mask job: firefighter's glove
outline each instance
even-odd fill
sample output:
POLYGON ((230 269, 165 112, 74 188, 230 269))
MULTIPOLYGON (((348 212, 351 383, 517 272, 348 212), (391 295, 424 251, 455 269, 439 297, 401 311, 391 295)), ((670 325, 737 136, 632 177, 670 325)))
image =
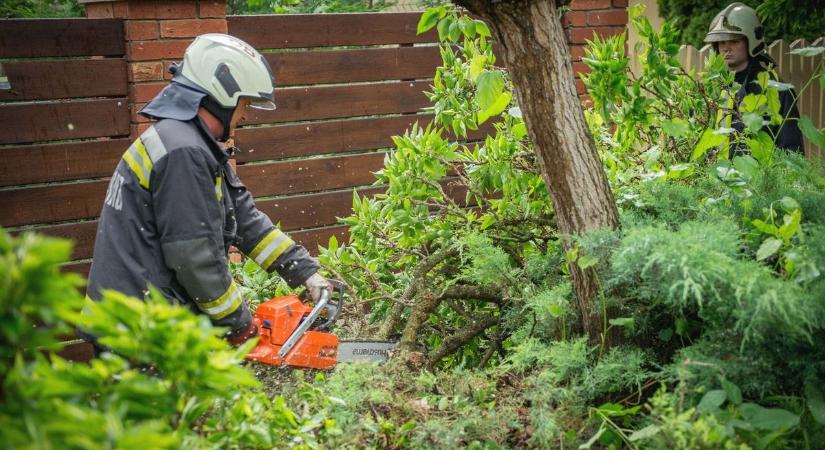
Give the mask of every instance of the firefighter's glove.
POLYGON ((321 292, 324 288, 331 292, 332 290, 332 286, 329 281, 322 276, 316 272, 304 282, 304 285, 311 298, 314 302, 318 302, 321 296, 321 292))
POLYGON ((258 329, 253 320, 250 320, 247 326, 234 330, 228 334, 226 338, 229 343, 234 346, 239 346, 242 344, 258 335, 258 329))

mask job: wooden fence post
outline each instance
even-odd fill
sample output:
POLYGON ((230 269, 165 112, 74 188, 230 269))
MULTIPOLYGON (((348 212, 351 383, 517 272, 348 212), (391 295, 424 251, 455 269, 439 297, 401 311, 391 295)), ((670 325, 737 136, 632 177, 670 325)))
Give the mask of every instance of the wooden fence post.
POLYGON ((179 62, 186 48, 198 34, 214 32, 227 33, 225 0, 123 0, 119 1, 79 0, 85 5, 87 18, 123 18, 129 88, 129 108, 131 115, 131 137, 135 138, 149 126, 149 120, 136 113, 163 88, 171 77, 167 69, 171 63, 179 62))

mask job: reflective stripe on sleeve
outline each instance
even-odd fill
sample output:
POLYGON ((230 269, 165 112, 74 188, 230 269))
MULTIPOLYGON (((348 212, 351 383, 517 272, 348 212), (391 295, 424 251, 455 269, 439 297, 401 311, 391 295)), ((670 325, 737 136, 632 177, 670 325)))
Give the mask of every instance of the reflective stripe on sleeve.
POLYGON ((156 130, 152 127, 147 130, 137 139, 132 144, 123 155, 124 160, 138 179, 141 186, 148 189, 152 169, 154 164, 160 159, 168 153, 156 130))
POLYGON ((157 163, 161 158, 167 154, 167 150, 154 127, 151 127, 142 134, 140 138, 153 163, 157 163))
POLYGON ((149 188, 149 179, 152 168, 152 163, 144 147, 139 138, 127 149, 123 156, 123 158, 127 164, 138 179, 141 186, 147 189, 149 188))
POLYGON ((200 303, 196 302, 198 308, 214 320, 219 320, 235 312, 241 304, 241 292, 233 280, 228 287, 226 292, 216 299, 205 303, 200 303))
POLYGON ((249 255, 261 268, 266 269, 286 250, 295 243, 285 234, 278 229, 274 229, 256 245, 249 255))

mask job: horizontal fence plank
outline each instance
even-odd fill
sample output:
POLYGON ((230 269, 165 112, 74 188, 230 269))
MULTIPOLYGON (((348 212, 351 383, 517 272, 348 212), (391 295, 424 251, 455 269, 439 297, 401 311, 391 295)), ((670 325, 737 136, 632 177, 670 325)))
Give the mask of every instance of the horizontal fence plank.
POLYGON ((405 44, 432 42, 437 42, 437 34, 434 29, 421 35, 416 34, 417 25, 421 13, 369 13, 347 14, 298 14, 251 16, 227 16, 229 33, 240 38, 259 49, 278 48, 327 47, 334 46, 405 44))
POLYGON ((328 190, 369 185, 376 181, 372 172, 379 170, 383 167, 385 153, 378 152, 369 154, 311 159, 259 164, 238 165, 237 170, 239 177, 256 197, 328 190))
POLYGON ((49 186, 43 186, 5 190, 0 197, 0 225, 5 227, 73 220, 89 219, 99 216, 108 180, 49 186))
POLYGON ((63 102, 12 104, 0 104, 0 144, 13 144, 43 141, 77 139, 107 136, 121 136, 128 135, 130 121, 127 98, 116 99, 82 100, 63 102))
MULTIPOLYGON (((393 147, 392 136, 401 135, 416 123, 421 127, 427 126, 434 119, 432 114, 411 114, 401 116, 359 119, 351 119, 295 124, 279 125, 268 127, 255 127, 241 128, 236 131, 236 144, 241 151, 233 155, 239 163, 255 161, 307 156, 318 154, 359 151, 393 147)), ((468 132, 468 140, 473 141, 483 140, 487 134, 494 134, 493 121, 488 121, 477 130, 468 132)))
MULTIPOLYGON (((371 197, 386 190, 385 186, 379 186, 291 196, 272 199, 257 200, 256 205, 259 210, 270 217, 272 221, 279 224, 281 229, 290 234, 297 233, 301 235, 305 229, 325 227, 338 225, 338 219, 352 214, 352 204, 353 190, 361 197, 371 197)), ((88 259, 92 257, 98 223, 97 219, 88 222, 68 223, 39 227, 27 230, 45 235, 73 240, 74 244, 72 260, 88 259)), ((467 187, 459 183, 457 178, 447 178, 442 183, 445 193, 462 205, 467 192, 467 187)), ((23 232, 16 230, 15 235, 23 232)))
MULTIPOLYGON (((238 165, 238 174, 254 195, 259 196, 283 195, 370 185, 375 179, 371 172, 379 170, 383 165, 384 153, 369 153, 371 154, 278 162, 262 164, 238 165)), ((0 225, 8 227, 64 221, 90 219, 98 217, 108 183, 108 179, 68 184, 7 189, 0 198, 0 225)))
MULTIPOLYGON (((351 215, 352 195, 352 190, 341 191, 302 195, 257 201, 256 205, 258 209, 269 216, 273 222, 280 224, 281 229, 289 233, 294 230, 337 225, 337 218, 351 215)), ((98 220, 85 222, 61 224, 41 227, 30 230, 45 235, 73 240, 74 244, 73 252, 71 258, 75 260, 88 259, 92 257, 97 228, 98 220)), ((383 191, 383 187, 356 189, 360 196, 370 196, 383 191)))
POLYGON ((442 62, 437 45, 425 47, 406 47, 306 52, 263 53, 273 69, 275 81, 278 86, 302 85, 390 80, 405 80, 431 78, 435 75, 436 69, 442 62))
POLYGON ((111 175, 122 155, 131 143, 130 139, 109 139, 105 140, 85 141, 66 143, 20 146, 0 148, 0 186, 19 185, 33 183, 64 181, 107 176, 111 175))
POLYGON ((405 115, 393 117, 341 120, 269 127, 240 128, 236 132, 236 145, 242 150, 234 156, 241 163, 252 161, 305 156, 322 153, 332 153, 385 148, 393 145, 391 136, 401 134, 416 122, 423 126, 432 121, 433 115, 405 115))
POLYGON ((7 90, 0 90, 0 100, 32 100, 89 97, 112 97, 128 95, 127 72, 126 63, 123 58, 111 59, 40 61, 10 62, 2 64, 11 88, 7 90))
POLYGON ((75 342, 66 346, 57 353, 62 358, 70 361, 79 362, 84 362, 89 361, 94 358, 94 350, 92 344, 85 342, 75 342))
POLYGON ((72 18, 70 19, 0 19, 0 57, 7 58, 90 56, 122 56, 125 52, 125 42, 122 19, 98 19, 72 18))
POLYGON ((422 92, 429 89, 430 81, 417 81, 415 82, 400 82, 378 83, 343 86, 332 86, 278 89, 275 94, 275 99, 278 109, 271 111, 249 109, 242 124, 259 124, 352 117, 387 114, 414 113, 432 104, 422 92))

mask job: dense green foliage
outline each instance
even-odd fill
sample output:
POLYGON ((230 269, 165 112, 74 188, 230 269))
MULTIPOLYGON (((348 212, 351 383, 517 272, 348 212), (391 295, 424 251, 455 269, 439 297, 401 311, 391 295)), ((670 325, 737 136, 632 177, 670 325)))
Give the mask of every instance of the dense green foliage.
MULTIPOLYGON (((821 0, 738 0, 741 2, 756 9, 758 15, 763 24, 766 42, 782 39, 789 43, 797 39, 807 39, 811 42, 822 36, 825 29, 825 3, 821 0)), ((731 0, 658 0, 660 16, 675 24, 679 43, 687 44, 700 48, 705 45, 703 41, 712 20, 719 12, 732 2, 731 0)))
POLYGON ((238 349, 231 349, 221 337, 224 330, 213 328, 206 316, 195 316, 186 309, 171 305, 154 291, 144 302, 109 291, 101 303, 88 303, 80 315, 83 298, 77 290, 81 280, 75 275, 59 273, 57 263, 67 260, 71 249, 68 242, 27 234, 13 239, 0 229, 0 297, 3 346, 0 369, 2 384, 0 408, 0 448, 142 449, 149 448, 228 448, 317 447, 327 433, 337 433, 334 423, 322 417, 293 413, 283 397, 270 398, 262 393, 253 374, 238 364, 252 343, 238 349), (69 322, 101 337, 100 342, 111 350, 89 364, 68 362, 51 352, 60 348, 58 335, 67 331, 69 322))
POLYGON ((80 17, 84 15, 84 8, 75 0, 4 0, 0 5, 0 17, 7 18, 41 18, 64 17, 80 17))

